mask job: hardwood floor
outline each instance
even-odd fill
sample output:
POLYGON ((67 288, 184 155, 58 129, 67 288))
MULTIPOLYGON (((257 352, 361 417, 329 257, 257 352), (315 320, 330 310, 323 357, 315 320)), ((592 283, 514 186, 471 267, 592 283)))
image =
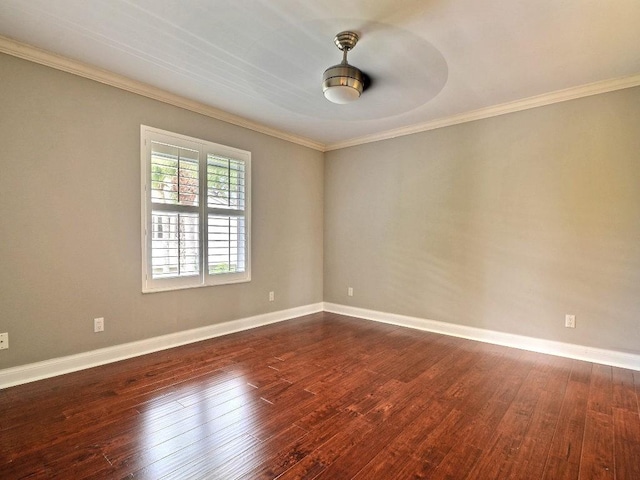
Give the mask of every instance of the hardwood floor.
POLYGON ((85 478, 200 479, 488 479, 640 479, 640 372, 538 354, 330 314, 323 313, 0 391, 0 479, 39 478, 81 479, 85 478))

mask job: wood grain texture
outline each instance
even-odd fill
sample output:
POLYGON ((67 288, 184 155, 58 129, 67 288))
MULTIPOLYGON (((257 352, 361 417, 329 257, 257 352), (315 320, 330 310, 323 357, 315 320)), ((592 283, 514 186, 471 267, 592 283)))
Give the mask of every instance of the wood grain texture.
POLYGON ((289 321, 0 391, 0 478, 85 479, 358 479, 526 479, 636 480, 640 478, 640 376, 638 372, 501 347, 322 312, 289 321))

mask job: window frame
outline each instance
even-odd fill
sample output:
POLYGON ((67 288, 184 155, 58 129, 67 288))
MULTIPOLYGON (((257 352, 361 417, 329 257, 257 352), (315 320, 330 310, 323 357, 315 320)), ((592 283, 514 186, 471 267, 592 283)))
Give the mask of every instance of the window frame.
POLYGON ((251 278, 251 152, 144 125, 141 125, 141 216, 142 292, 147 293, 249 282, 251 278), (199 256, 198 260, 199 272, 193 275, 162 278, 152 278, 152 226, 154 210, 179 213, 197 211, 199 228, 199 256), (198 207, 191 207, 170 204, 153 203, 151 197, 151 160, 152 142, 163 143, 185 149, 198 151, 199 179, 198 207), (244 218, 244 271, 224 273, 210 274, 208 266, 209 257, 208 224, 210 215, 237 217, 244 218), (237 209, 208 205, 208 184, 207 167, 209 154, 244 163, 244 209, 237 209))

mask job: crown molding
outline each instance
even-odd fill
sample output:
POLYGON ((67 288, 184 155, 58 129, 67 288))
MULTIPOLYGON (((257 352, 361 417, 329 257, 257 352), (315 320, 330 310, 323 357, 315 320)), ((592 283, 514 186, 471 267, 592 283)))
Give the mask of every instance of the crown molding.
POLYGON ((484 108, 422 123, 399 128, 360 137, 341 142, 326 145, 324 151, 336 150, 345 148, 394 138, 479 120, 553 104, 594 95, 640 86, 640 74, 607 80, 570 88, 484 108))
POLYGON ((47 51, 0 35, 0 53, 4 53, 95 81, 175 106, 260 133, 319 151, 325 152, 380 141, 479 120, 613 91, 640 86, 640 74, 617 78, 566 89, 488 107, 443 118, 329 144, 324 143, 276 129, 267 126, 161 89, 91 65, 64 57, 47 51))
POLYGON ((325 144, 310 139, 272 128, 175 94, 168 92, 164 90, 88 64, 61 56, 47 51, 0 35, 0 52, 92 80, 152 99, 156 100, 222 121, 319 151, 324 151, 325 144))

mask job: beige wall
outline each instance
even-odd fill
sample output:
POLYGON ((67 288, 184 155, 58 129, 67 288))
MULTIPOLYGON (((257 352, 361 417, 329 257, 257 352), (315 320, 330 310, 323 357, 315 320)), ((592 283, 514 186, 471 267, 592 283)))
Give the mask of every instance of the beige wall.
POLYGON ((323 157, 321 153, 120 90, 5 55, 0 55, 0 332, 10 333, 10 349, 0 352, 0 369, 259 314, 322 301, 323 157), (252 279, 250 283, 142 295, 141 288, 140 189, 140 123, 252 151, 252 279), (93 317, 106 318, 106 332, 93 334, 93 317), (276 292, 276 302, 268 302, 268 291, 276 292))
POLYGON ((0 332, 9 332, 11 349, 0 352, 0 369, 283 309, 324 301, 640 354, 640 88, 630 89, 325 154, 13 57, 0 55, 0 332), (252 247, 253 274, 251 283, 142 295, 140 274, 140 123, 252 151, 253 172, 252 247), (563 327, 564 313, 576 313, 578 326, 574 331, 563 327), (92 318, 106 317, 106 332, 93 334, 92 318), (276 291, 276 302, 267 302, 269 290, 276 291), (353 298, 346 295, 348 285, 354 288, 353 298))
POLYGON ((324 301, 560 341, 640 354, 640 88, 634 88, 409 136, 331 152, 325 155, 324 301), (577 327, 574 331, 563 327, 565 313, 577 315, 577 327), (354 297, 347 297, 347 286, 354 287, 354 297))

